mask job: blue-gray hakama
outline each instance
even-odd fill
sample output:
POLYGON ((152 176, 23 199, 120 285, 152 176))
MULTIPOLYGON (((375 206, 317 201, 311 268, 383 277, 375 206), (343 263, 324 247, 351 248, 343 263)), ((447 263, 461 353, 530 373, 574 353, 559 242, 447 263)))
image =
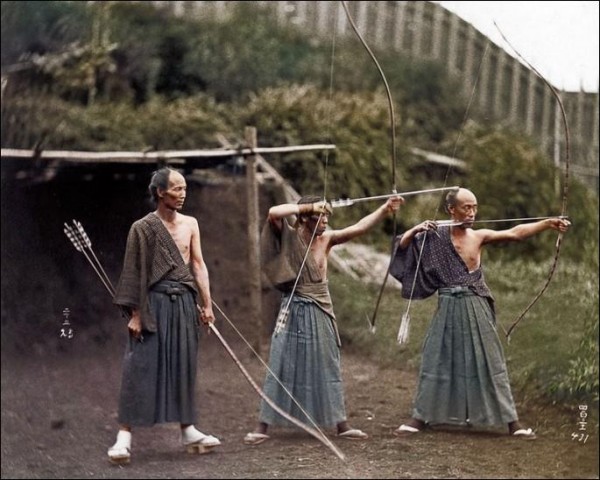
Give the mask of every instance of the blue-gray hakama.
MULTIPOLYGON (((281 310, 287 307, 295 277, 300 271, 296 289, 289 306, 289 312, 284 330, 272 335, 269 366, 278 379, 283 383, 285 389, 267 372, 263 391, 284 411, 304 422, 312 423, 284 390, 287 389, 315 422, 324 427, 330 427, 346 420, 340 358, 340 340, 336 324, 327 281, 322 275, 312 255, 308 255, 304 268, 300 269, 307 247, 296 230, 283 220, 283 229, 279 231, 267 221, 261 236, 261 249, 263 266, 268 278, 283 293, 281 310)), ((270 425, 292 426, 263 401, 261 405, 259 420, 270 425)))
POLYGON ((503 349, 497 334, 493 298, 484 278, 481 268, 470 271, 452 244, 449 228, 440 228, 437 235, 432 232, 418 234, 405 250, 396 249, 389 273, 402 283, 402 295, 406 298, 426 298, 437 291, 439 295, 438 308, 432 320, 423 345, 419 382, 413 410, 413 417, 428 423, 495 425, 506 424, 518 419, 510 387, 503 349))
MULTIPOLYGON (((276 376, 315 422, 324 427, 332 427, 346 419, 340 361, 340 352, 334 327, 330 317, 310 299, 295 295, 290 306, 290 312, 285 330, 272 336, 269 364, 276 376)), ((268 372, 264 385, 264 391, 277 405, 292 416, 303 422, 311 423, 278 382, 268 372)), ((259 420, 270 425, 292 426, 289 422, 274 411, 266 402, 262 401, 259 420)), ((288 296, 282 299, 282 308, 287 304, 288 296)))

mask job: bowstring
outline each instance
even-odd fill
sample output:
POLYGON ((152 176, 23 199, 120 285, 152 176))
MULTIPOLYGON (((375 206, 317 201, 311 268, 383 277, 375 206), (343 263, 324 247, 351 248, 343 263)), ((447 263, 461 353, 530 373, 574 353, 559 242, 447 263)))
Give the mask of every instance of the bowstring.
MULTIPOLYGON (((565 163, 563 191, 561 206, 561 217, 567 217, 567 210, 569 187, 570 140, 570 132, 566 112, 560 95, 556 89, 537 68, 522 55, 511 43, 499 27, 496 22, 494 24, 503 39, 510 48, 544 83, 551 91, 561 111, 564 129, 565 141, 565 163)), ((543 286, 523 311, 505 333, 508 342, 510 343, 510 337, 511 333, 528 312, 537 302, 545 292, 549 286, 557 266, 563 239, 563 233, 559 232, 555 246, 555 254, 546 281, 543 286)))
MULTIPOLYGON (((394 105, 388 81, 379 62, 371 49, 363 37, 354 21, 347 5, 346 1, 342 0, 341 4, 344 10, 349 23, 373 62, 384 84, 388 105, 390 120, 390 136, 392 175, 392 192, 397 194, 396 151, 396 126, 394 105)), ((375 333, 375 323, 380 304, 390 271, 392 258, 391 257, 383 281, 378 294, 373 314, 369 321, 371 332, 375 333)), ((394 211, 393 218, 393 231, 392 238, 395 238, 397 234, 397 215, 394 211)))
MULTIPOLYGON (((320 434, 327 438, 316 422, 312 418, 283 383, 251 345, 241 334, 237 328, 217 304, 213 299, 213 303, 217 309, 244 341, 248 347, 255 355, 266 369, 320 434)), ((331 133, 333 100, 334 69, 335 59, 335 52, 337 32, 337 15, 333 15, 332 43, 330 57, 328 94, 328 102, 326 116, 326 132, 325 137, 328 142, 332 143, 331 133)), ((279 317, 281 316, 283 321, 285 321, 295 291, 308 256, 317 231, 316 226, 308 244, 300 267, 290 294, 286 304, 282 312, 278 317, 278 321, 275 328, 277 333, 277 327, 280 326, 279 317)), ((323 187, 323 201, 327 201, 328 181, 329 150, 325 150, 325 157, 323 187)), ((321 212, 317 225, 321 220, 323 215, 321 212)), ((281 327, 285 327, 285 322, 281 327)))
POLYGON ((329 440, 327 437, 316 422, 302 406, 290 391, 268 365, 245 337, 239 330, 234 323, 226 314, 213 298, 212 303, 223 317, 243 341, 249 349, 266 369, 271 376, 286 393, 292 401, 306 417, 308 420, 315 428, 328 442, 329 440))
POLYGON ((301 264, 293 286, 291 291, 289 294, 286 305, 281 311, 278 317, 276 324, 275 331, 275 335, 278 335, 285 327, 287 323, 287 317, 291 303, 301 276, 302 271, 306 263, 313 242, 316 235, 318 223, 321 221, 323 214, 321 213, 317 222, 317 225, 312 233, 311 237, 304 254, 303 259, 301 264))
MULTIPOLYGON (((325 137, 331 144, 331 134, 332 114, 335 52, 337 32, 337 15, 333 16, 332 42, 330 58, 329 74, 328 97, 329 95, 326 117, 326 132, 325 137)), ((295 281, 285 306, 281 311, 276 322, 275 333, 276 335, 282 331, 285 326, 289 312, 289 308, 298 284, 303 269, 307 259, 316 234, 317 228, 315 227, 303 257, 302 263, 296 276, 295 281)), ((329 158, 329 151, 325 150, 325 157, 323 186, 323 201, 327 201, 328 172, 329 158)), ((321 221, 323 214, 321 213, 316 225, 321 221)))
MULTIPOLYGON (((326 134, 325 136, 328 143, 333 144, 331 136, 333 112, 332 114, 333 106, 333 90, 334 80, 335 60, 335 56, 337 32, 337 16, 338 12, 336 10, 336 14, 331 17, 333 18, 332 41, 330 59, 329 77, 328 96, 328 103, 326 117, 327 118, 326 125, 326 134)), ((327 202, 328 181, 329 149, 325 153, 324 177, 323 184, 323 200, 327 202)))
MULTIPOLYGON (((471 92, 459 132, 455 141, 452 152, 452 158, 455 158, 459 143, 462 137, 463 132, 469 117, 469 115, 475 94, 483 68, 483 64, 488 52, 490 44, 488 39, 486 46, 479 63, 477 75, 474 83, 471 92)), ((408 301, 406 310, 403 316, 408 318, 413 299, 417 276, 427 238, 427 233, 426 231, 419 251, 419 255, 417 260, 416 271, 411 287, 410 296, 408 301)), ((450 163, 446 171, 442 188, 446 188, 450 174, 453 169, 452 163, 450 163)), ((441 205, 446 202, 442 201, 438 202, 434 212, 433 221, 435 222, 438 216, 441 205)))

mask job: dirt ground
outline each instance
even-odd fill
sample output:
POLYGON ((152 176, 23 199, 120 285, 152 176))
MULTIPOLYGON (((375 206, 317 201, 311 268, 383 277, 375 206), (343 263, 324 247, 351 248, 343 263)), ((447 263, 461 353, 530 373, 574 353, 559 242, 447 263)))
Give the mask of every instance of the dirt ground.
MULTIPOLYGON (((598 478, 598 433, 593 431, 585 442, 573 439, 571 434, 577 431, 577 406, 573 406, 573 414, 565 417, 552 410, 518 406, 522 419, 537 430, 538 438, 533 441, 510 439, 504 432, 437 428, 406 439, 395 438, 391 432, 407 417, 415 387, 415 372, 382 369, 351 352, 344 352, 342 359, 348 415, 352 425, 368 432, 371 437, 366 443, 337 439, 330 430, 326 433, 348 458, 342 462, 320 443, 301 430, 272 429, 270 441, 255 447, 243 445, 242 436, 254 427, 259 399, 215 336, 202 337, 197 393, 200 430, 219 436, 223 445, 207 455, 188 455, 180 444, 177 424, 172 424, 134 430, 132 463, 127 467, 109 465, 105 451, 114 441, 122 348, 121 341, 112 341, 103 346, 80 339, 63 340, 54 351, 40 351, 26 357, 2 354, 2 478, 598 478)), ((236 352, 258 383, 262 385, 263 367, 240 343, 230 338, 236 352)))
MULTIPOLYGON (((440 428, 406 439, 395 438, 391 432, 409 417, 417 373, 411 370, 385 369, 345 348, 341 356, 350 424, 369 433, 368 442, 354 442, 329 436, 347 457, 344 463, 313 437, 300 430, 272 429, 270 441, 255 447, 243 445, 243 435, 254 428, 260 400, 214 335, 202 337, 197 388, 198 429, 218 436, 224 445, 207 455, 188 455, 181 446, 178 426, 173 424, 134 430, 132 464, 123 468, 108 463, 106 449, 114 443, 122 357, 126 334, 124 324, 83 258, 69 246, 62 231, 62 223, 76 217, 84 223, 111 278, 116 279, 123 256, 124 241, 130 222, 146 213, 140 199, 145 191, 148 175, 140 175, 138 182, 116 181, 110 170, 104 178, 95 171, 95 180, 86 183, 86 195, 81 195, 82 172, 76 171, 53 183, 38 183, 22 187, 10 181, 2 185, 3 207, 2 270, 1 478, 598 478, 598 433, 590 422, 587 441, 572 438, 580 421, 578 405, 566 405, 560 410, 542 407, 514 392, 522 421, 539 432, 537 441, 512 440, 502 431, 453 430, 440 428), (63 308, 69 306, 76 329, 73 339, 59 339, 57 333, 63 308)), ((194 185, 196 193, 187 200, 187 213, 198 217, 203 233, 203 248, 211 275, 211 288, 226 311, 248 337, 254 328, 247 318, 247 269, 242 261, 246 254, 243 191, 238 183, 215 185, 206 182, 194 185)), ((257 382, 262 385, 265 369, 221 319, 216 324, 257 382)), ((263 315, 276 304, 264 295, 263 315)))

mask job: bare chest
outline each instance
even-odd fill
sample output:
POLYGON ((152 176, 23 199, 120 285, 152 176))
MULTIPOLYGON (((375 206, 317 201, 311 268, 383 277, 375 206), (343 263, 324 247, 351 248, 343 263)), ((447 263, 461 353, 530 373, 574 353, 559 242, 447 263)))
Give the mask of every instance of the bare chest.
POLYGON ((327 270, 327 246, 325 242, 314 242, 311 248, 311 252, 313 259, 322 278, 326 278, 327 270))
POLYGON ((190 257, 190 251, 192 231, 184 222, 173 224, 163 223, 171 236, 179 251, 185 263, 189 263, 190 257))
POLYGON ((465 236, 457 237, 453 235, 452 238, 452 243, 456 251, 468 268, 469 272, 471 272, 478 269, 480 265, 481 251, 480 242, 476 238, 469 236, 465 236))

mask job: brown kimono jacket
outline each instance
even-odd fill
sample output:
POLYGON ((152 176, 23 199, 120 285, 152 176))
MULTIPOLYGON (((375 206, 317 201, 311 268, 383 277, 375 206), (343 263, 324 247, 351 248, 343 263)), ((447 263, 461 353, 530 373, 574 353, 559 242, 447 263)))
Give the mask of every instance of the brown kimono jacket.
POLYGON ((189 265, 184 262, 183 258, 172 237, 158 216, 152 212, 143 218, 133 223, 128 236, 123 268, 116 290, 113 303, 128 308, 136 308, 140 310, 142 329, 155 333, 157 328, 156 320, 150 312, 148 300, 148 292, 152 286, 162 280, 169 280, 178 281, 184 284, 197 294, 197 288, 189 265))

